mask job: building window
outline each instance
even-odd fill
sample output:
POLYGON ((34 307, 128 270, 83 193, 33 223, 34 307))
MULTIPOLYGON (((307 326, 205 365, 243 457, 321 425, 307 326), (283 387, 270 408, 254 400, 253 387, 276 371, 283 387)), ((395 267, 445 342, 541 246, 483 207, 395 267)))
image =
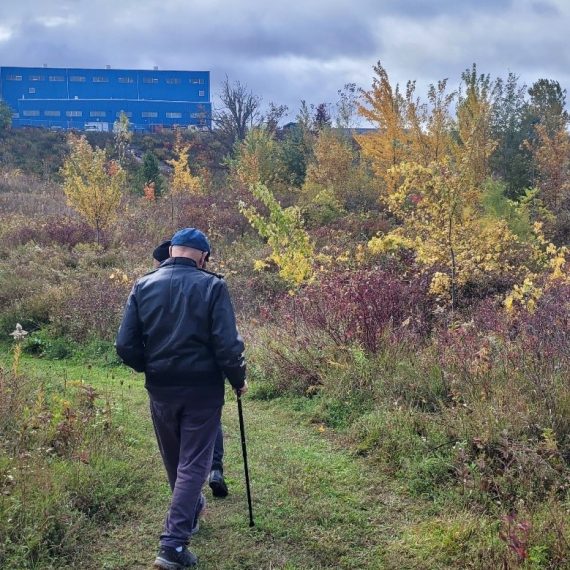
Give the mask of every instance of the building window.
POLYGON ((206 96, 205 95, 205 91, 203 90, 199 90, 198 95, 200 97, 206 96))
POLYGON ((36 89, 34 88, 29 88, 29 90, 28 90, 30 94, 32 94, 36 93, 36 89))
POLYGON ((17 113, 13 113, 12 116, 13 119, 19 119, 20 116, 19 113, 15 112, 17 113))
POLYGON ((131 112, 120 111, 116 112, 116 117, 120 118, 121 114, 125 114, 128 118, 131 118, 133 114, 132 112, 131 112))
POLYGON ((33 117, 41 115, 39 110, 25 110, 21 113, 26 117, 33 117))
POLYGON ((66 111, 66 116, 69 117, 81 117, 82 115, 82 111, 66 111))
POLYGON ((90 117, 106 117, 106 111, 90 111, 90 117))
POLYGON ((41 81, 45 80, 45 76, 37 75, 32 75, 30 76, 29 77, 29 81, 41 81))
POLYGON ((142 112, 141 115, 144 118, 156 118, 158 117, 158 113, 156 112, 142 112))
POLYGON ((166 112, 166 118, 177 119, 183 118, 182 117, 182 113, 180 112, 166 112))
POLYGON ((49 76, 49 81, 52 82, 62 82, 65 80, 64 76, 49 76))
POLYGON ((44 116, 57 117, 61 116, 61 112, 56 110, 47 110, 45 111, 44 112, 44 116))
POLYGON ((158 78, 154 77, 144 77, 143 79, 143 83, 152 84, 157 84, 158 82, 158 78))
POLYGON ((129 84, 134 83, 134 78, 132 77, 119 77, 118 80, 119 83, 125 83, 129 84))
POLYGON ((181 79, 179 78, 167 78, 166 81, 167 84, 176 84, 176 85, 181 83, 181 79))
POLYGON ((109 82, 109 78, 108 77, 100 76, 94 76, 91 80, 95 83, 104 83, 109 82))
POLYGON ((85 82, 86 80, 85 76, 70 76, 69 80, 72 82, 85 82))
POLYGON ((204 84, 204 79, 202 78, 193 78, 191 81, 192 84, 204 84))
POLYGON ((7 78, 7 80, 12 81, 22 81, 22 76, 20 75, 8 75, 7 78))

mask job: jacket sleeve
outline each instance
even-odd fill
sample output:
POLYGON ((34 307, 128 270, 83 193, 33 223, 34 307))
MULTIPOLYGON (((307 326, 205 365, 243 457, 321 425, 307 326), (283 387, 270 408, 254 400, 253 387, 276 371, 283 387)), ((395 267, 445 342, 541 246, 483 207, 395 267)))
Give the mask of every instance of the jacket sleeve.
POLYGON ((211 328, 212 344, 217 362, 233 388, 238 389, 243 387, 246 376, 246 367, 244 355, 244 343, 237 329, 235 315, 226 283, 221 279, 214 283, 211 310, 211 328))
POLYGON ((142 335, 142 330, 138 314, 138 308, 135 293, 136 283, 131 292, 127 301, 122 321, 117 336, 115 344, 117 353, 124 363, 138 372, 144 372, 145 368, 144 349, 144 345, 142 335))

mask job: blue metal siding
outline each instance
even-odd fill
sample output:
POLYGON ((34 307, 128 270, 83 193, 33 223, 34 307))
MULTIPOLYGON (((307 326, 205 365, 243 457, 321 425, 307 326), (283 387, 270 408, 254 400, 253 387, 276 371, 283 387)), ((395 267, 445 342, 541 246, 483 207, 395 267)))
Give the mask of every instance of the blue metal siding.
POLYGON ((174 125, 185 126, 193 125, 211 127, 210 74, 206 71, 136 70, 124 70, 112 69, 0 67, 0 95, 14 111, 13 127, 35 126, 83 129, 86 123, 104 122, 111 128, 121 110, 126 112, 134 130, 147 130, 160 126, 170 127, 174 125))
POLYGON ((110 100, 106 99, 96 100, 39 100, 24 99, 17 102, 17 110, 18 118, 13 120, 18 122, 18 126, 35 126, 83 129, 86 123, 102 122, 108 123, 110 130, 121 111, 126 112, 132 125, 135 130, 148 130, 158 126, 170 127, 176 125, 183 126, 194 125, 207 126, 211 110, 210 104, 191 103, 176 101, 156 101, 110 100))

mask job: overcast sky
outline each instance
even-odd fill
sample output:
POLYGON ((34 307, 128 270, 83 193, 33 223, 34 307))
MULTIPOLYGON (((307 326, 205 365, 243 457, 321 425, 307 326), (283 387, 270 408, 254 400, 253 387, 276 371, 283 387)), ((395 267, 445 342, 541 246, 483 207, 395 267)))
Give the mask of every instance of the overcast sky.
POLYGON ((145 68, 211 70, 213 101, 216 105, 218 87, 225 76, 244 83, 266 103, 288 104, 293 118, 302 99, 315 104, 337 102, 337 91, 348 81, 369 89, 373 75, 372 66, 380 59, 394 81, 417 79, 419 88, 448 76, 451 84, 457 84, 462 71, 476 61, 480 71, 503 77, 512 70, 528 85, 542 76, 558 80, 564 88, 570 88, 570 50, 568 44, 570 25, 570 0, 293 0, 277 2, 254 0, 0 0, 0 65, 83 67, 145 68))

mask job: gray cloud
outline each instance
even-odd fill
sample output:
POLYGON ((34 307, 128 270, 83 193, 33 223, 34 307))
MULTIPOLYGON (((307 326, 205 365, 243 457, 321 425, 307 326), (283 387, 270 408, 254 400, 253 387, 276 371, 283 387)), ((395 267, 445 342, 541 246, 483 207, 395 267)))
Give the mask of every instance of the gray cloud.
POLYGON ((560 13, 560 11, 556 5, 551 3, 551 2, 540 0, 532 3, 532 10, 540 15, 547 16, 558 16, 560 13))
POLYGON ((302 98, 314 103, 336 101, 338 89, 350 81, 368 89, 372 80, 372 67, 380 58, 394 81, 417 79, 419 92, 429 83, 448 76, 451 84, 458 82, 461 72, 475 61, 481 71, 502 76, 512 70, 529 84, 540 77, 551 77, 570 87, 570 54, 566 47, 567 28, 570 23, 570 7, 566 0, 390 0, 307 0, 303 2, 271 3, 252 0, 128 0, 22 0, 0 4, 0 61, 2 65, 35 65, 101 67, 150 67, 157 65, 163 69, 211 69, 214 91, 225 76, 244 82, 266 101, 288 104, 294 114, 302 98))
POLYGON ((514 4, 516 0, 479 0, 469 1, 447 0, 436 0, 427 2, 424 0, 391 0, 385 1, 380 4, 382 12, 387 14, 405 16, 416 20, 431 19, 446 15, 464 16, 483 12, 496 14, 502 13, 514 4))

